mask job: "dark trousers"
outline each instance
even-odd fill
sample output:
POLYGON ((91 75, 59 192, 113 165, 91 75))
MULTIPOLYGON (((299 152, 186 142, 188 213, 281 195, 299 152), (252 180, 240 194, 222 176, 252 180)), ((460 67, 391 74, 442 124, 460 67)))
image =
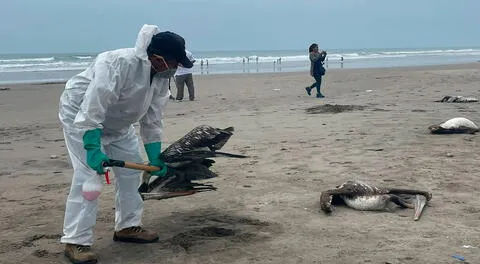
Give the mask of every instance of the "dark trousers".
POLYGON ((310 87, 311 90, 314 86, 315 88, 316 86, 317 94, 321 94, 320 89, 321 87, 322 75, 314 75, 315 83, 313 83, 310 87))
POLYGON ((175 76, 175 81, 177 89, 176 101, 177 100, 183 100, 184 94, 184 85, 186 84, 188 91, 189 95, 189 99, 193 101, 195 98, 194 92, 194 88, 193 75, 191 74, 183 74, 185 75, 181 75, 175 76))

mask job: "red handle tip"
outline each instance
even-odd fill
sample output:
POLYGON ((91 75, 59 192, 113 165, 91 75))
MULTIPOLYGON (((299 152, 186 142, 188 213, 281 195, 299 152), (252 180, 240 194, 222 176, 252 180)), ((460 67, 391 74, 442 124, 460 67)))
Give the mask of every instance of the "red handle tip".
POLYGON ((108 169, 105 173, 105 177, 107 185, 108 184, 110 184, 109 173, 108 169))

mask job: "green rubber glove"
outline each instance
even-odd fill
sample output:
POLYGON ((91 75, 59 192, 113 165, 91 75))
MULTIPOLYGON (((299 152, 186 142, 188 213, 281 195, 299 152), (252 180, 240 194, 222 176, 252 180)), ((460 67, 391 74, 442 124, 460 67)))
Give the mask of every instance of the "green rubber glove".
POLYGON ((109 161, 109 159, 101 150, 101 137, 102 133, 101 129, 96 129, 92 130, 89 130, 84 133, 83 139, 84 149, 87 150, 87 164, 99 174, 104 174, 104 168, 101 164, 105 161, 109 161))
POLYGON ((144 145, 144 147, 148 157, 150 165, 157 166, 161 168, 161 170, 149 173, 153 175, 162 177, 166 175, 168 169, 166 165, 163 160, 160 159, 161 149, 161 142, 152 142, 154 143, 149 143, 144 145))

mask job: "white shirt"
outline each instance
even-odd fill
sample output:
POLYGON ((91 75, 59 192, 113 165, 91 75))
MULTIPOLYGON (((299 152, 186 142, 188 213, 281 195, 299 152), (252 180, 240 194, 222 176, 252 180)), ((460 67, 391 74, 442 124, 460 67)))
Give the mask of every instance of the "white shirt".
MULTIPOLYGON (((175 76, 189 74, 193 73, 193 67, 191 68, 185 68, 180 66, 179 65, 175 74, 175 76)), ((190 51, 186 50, 185 51, 188 59, 193 62, 195 59, 190 51)))

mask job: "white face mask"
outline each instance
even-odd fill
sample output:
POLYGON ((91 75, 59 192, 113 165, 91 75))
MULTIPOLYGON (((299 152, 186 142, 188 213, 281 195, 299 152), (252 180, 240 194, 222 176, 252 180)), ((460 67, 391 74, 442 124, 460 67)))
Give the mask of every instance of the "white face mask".
POLYGON ((168 69, 162 72, 158 72, 155 74, 161 78, 165 78, 167 79, 173 77, 176 72, 177 69, 175 68, 171 69, 168 69))

